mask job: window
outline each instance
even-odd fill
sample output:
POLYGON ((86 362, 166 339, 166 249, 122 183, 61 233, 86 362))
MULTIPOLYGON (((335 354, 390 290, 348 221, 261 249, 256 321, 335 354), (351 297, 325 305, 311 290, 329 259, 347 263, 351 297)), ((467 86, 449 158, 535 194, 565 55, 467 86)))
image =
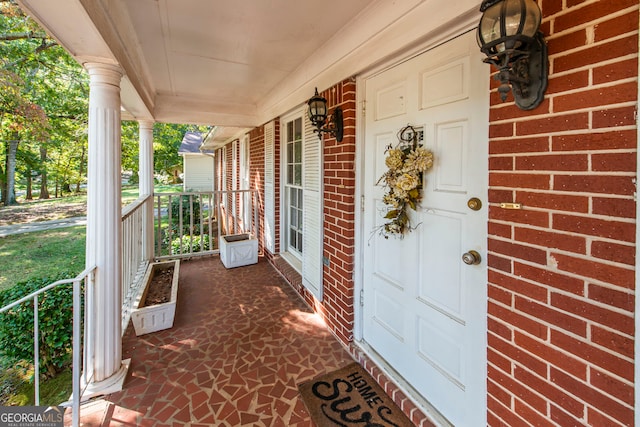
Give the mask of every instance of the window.
POLYGON ((286 246, 286 250, 296 256, 301 257, 303 252, 303 198, 302 177, 303 165, 302 161, 303 155, 302 151, 303 147, 302 140, 302 118, 298 117, 290 121, 285 124, 285 134, 283 139, 286 145, 284 162, 285 166, 284 192, 285 194, 285 227, 286 234, 285 238, 286 246))
MULTIPOLYGON (((323 155, 323 145, 306 115, 306 105, 304 105, 281 118, 280 137, 281 196, 280 239, 281 244, 280 253, 301 275, 303 284, 318 300, 322 300, 323 246, 323 176, 322 171, 323 155)), ((265 174, 265 183, 270 180, 266 169, 265 174)), ((269 129, 265 126, 265 136, 269 129)), ((265 156, 271 151, 265 150, 265 156)), ((269 193, 265 190, 265 198, 269 193)), ((266 206, 265 219, 268 212, 266 206)))

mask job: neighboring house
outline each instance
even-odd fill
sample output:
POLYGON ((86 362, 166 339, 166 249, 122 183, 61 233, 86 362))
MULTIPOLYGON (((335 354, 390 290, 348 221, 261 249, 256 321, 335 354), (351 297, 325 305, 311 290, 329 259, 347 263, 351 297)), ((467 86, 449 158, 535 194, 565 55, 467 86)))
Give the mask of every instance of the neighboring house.
MULTIPOLYGON (((122 107, 141 122, 142 159, 150 155, 148 129, 154 121, 188 122, 248 128, 216 149, 219 190, 248 187, 260 190, 260 250, 324 319, 337 338, 359 358, 410 416, 426 425, 484 426, 561 425, 625 426, 639 424, 637 329, 638 235, 636 216, 639 0, 541 0, 542 28, 549 48, 549 84, 543 103, 529 112, 518 109, 510 97, 503 104, 474 38, 480 0, 274 2, 228 2, 209 9, 204 2, 120 2, 65 0, 53 6, 42 0, 19 0, 86 67, 92 79, 91 104, 113 112, 122 107), (425 146, 435 153, 435 165, 425 176, 424 198, 413 218, 416 229, 401 239, 385 239, 375 231, 384 222, 378 178, 385 172, 385 148, 398 142, 398 132, 408 124, 423 130, 425 146), (305 105, 317 85, 332 110, 340 105, 344 113, 345 133, 342 143, 327 135, 320 141, 309 123, 305 105), (480 263, 467 266, 460 258, 474 250, 480 263)), ((118 236, 103 234, 96 241, 108 249, 96 254, 88 247, 87 264, 98 264, 97 282, 105 300, 117 307, 118 266, 107 261, 117 250, 118 236)), ((122 374, 117 321, 108 312, 97 320, 114 340, 104 339, 96 386, 122 374)), ((117 152, 101 142, 119 126, 119 120, 96 121, 89 142, 103 162, 118 162, 117 152)), ((110 173, 90 171, 89 183, 100 196, 95 211, 104 212, 109 206, 110 173)), ((120 216, 89 215, 88 238, 112 223, 120 216)))
POLYGON ((202 134, 198 132, 189 132, 185 134, 179 149, 177 153, 183 157, 183 185, 184 191, 214 191, 215 163, 213 152, 208 150, 201 150, 203 139, 202 134))

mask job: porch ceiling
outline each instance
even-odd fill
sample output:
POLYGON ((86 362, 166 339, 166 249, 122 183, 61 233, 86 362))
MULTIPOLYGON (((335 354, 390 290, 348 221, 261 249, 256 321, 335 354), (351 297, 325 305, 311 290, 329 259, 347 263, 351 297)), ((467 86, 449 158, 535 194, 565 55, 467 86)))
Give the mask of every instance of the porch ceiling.
POLYGON ((230 127, 240 130, 257 126, 299 104, 312 95, 314 85, 321 90, 387 57, 395 51, 443 29, 443 23, 462 16, 477 15, 478 0, 461 0, 453 6, 449 0, 324 0, 317 2, 294 0, 55 0, 18 0, 22 8, 29 13, 81 63, 93 61, 117 63, 123 67, 122 98, 125 118, 150 119, 163 122, 204 124, 230 127))

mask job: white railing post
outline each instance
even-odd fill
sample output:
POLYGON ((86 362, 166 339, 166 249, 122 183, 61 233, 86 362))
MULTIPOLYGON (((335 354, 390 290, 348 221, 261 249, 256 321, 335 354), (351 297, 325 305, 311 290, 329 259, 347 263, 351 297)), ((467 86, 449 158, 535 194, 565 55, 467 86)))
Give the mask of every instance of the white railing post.
POLYGON ((34 323, 34 373, 35 405, 39 407, 40 397, 40 383, 39 379, 40 375, 39 368, 39 320, 38 309, 39 301, 37 293, 33 299, 34 323))
MULTIPOLYGON (((81 340, 81 323, 82 319, 81 304, 81 282, 85 281, 85 287, 88 286, 86 278, 81 279, 77 277, 73 282, 73 332, 72 363, 73 368, 72 379, 72 423, 73 427, 78 427, 80 418, 80 399, 81 393, 80 389, 81 371, 80 369, 82 361, 81 354, 82 354, 80 342, 81 340)), ((93 271, 88 274, 93 275, 93 271)))

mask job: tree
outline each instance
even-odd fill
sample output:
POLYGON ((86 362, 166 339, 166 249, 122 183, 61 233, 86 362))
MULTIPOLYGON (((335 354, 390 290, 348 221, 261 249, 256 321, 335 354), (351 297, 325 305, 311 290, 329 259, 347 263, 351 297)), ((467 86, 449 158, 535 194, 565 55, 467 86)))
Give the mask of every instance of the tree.
MULTIPOLYGON (((3 142, 0 156, 4 156, 3 195, 5 204, 11 203, 15 184, 17 151, 34 154, 22 158, 35 159, 37 164, 21 168, 27 181, 31 180, 34 169, 41 178, 41 197, 48 197, 46 185, 51 165, 58 165, 73 168, 75 172, 55 170, 53 175, 64 180, 74 179, 77 188, 85 169, 85 155, 75 159, 70 153, 82 153, 86 143, 86 133, 88 86, 88 79, 82 68, 51 38, 20 10, 14 0, 0 0, 0 52, 2 56, 0 63, 1 120, 0 137, 3 142), (47 159, 65 155, 69 157, 51 162, 47 159), (78 152, 68 145, 70 141, 80 148, 78 152)), ((70 182, 55 181, 57 184, 71 186, 70 182)))
MULTIPOLYGON (((25 183, 28 189, 40 179, 40 198, 49 198, 49 183, 56 188, 56 196, 74 190, 78 192, 86 179, 88 102, 89 83, 87 74, 79 64, 32 20, 20 10, 15 0, 0 0, 0 200, 6 204, 13 203, 16 182, 25 183)), ((182 160, 178 154, 179 146, 186 130, 205 132, 210 128, 202 126, 157 123, 154 127, 155 171, 173 181, 174 173, 182 168, 182 160)), ((138 167, 138 122, 122 122, 122 169, 132 171, 137 179, 138 167)))
POLYGON ((211 127, 192 125, 159 123, 154 126, 154 170, 158 173, 167 177, 170 182, 175 183, 173 172, 182 169, 182 159, 178 153, 179 148, 185 133, 188 131, 200 132, 206 134, 211 127))
POLYGON ((5 154, 3 201, 6 206, 15 203, 15 173, 18 147, 22 137, 43 138, 47 135, 48 122, 41 107, 29 100, 23 91, 24 81, 15 73, 5 70, 0 70, 0 134, 4 142, 5 154))

